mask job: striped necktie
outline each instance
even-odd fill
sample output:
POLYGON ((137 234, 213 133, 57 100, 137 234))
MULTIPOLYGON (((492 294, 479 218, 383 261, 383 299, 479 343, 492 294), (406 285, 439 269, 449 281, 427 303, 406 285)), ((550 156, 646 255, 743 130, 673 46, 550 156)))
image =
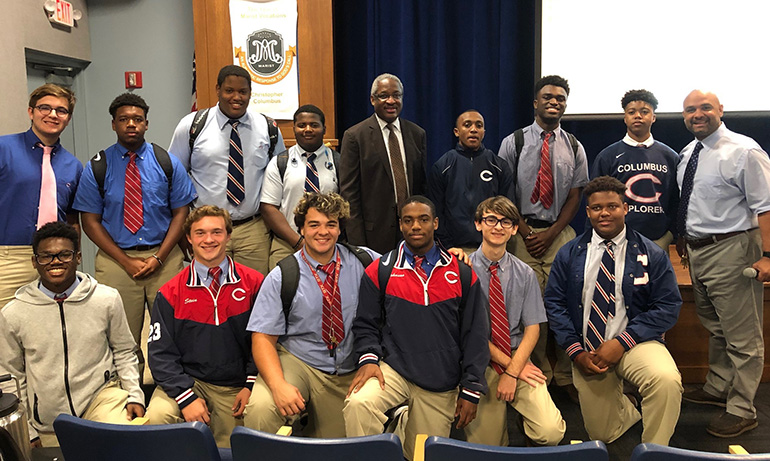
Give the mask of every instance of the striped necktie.
POLYGON ((337 263, 333 261, 325 265, 319 265, 318 268, 327 274, 324 284, 324 291, 322 311, 322 337, 328 348, 333 350, 345 337, 341 306, 341 298, 336 278, 337 263))
POLYGON ((208 274, 212 279, 209 288, 212 293, 214 297, 217 297, 220 286, 220 276, 222 272, 221 267, 217 266, 208 269, 208 274))
POLYGON ((317 157, 315 153, 310 153, 312 154, 307 154, 306 161, 306 171, 305 192, 313 192, 320 193, 319 177, 318 173, 314 164, 314 161, 317 157))
POLYGON ((534 204, 540 201, 543 207, 549 210, 552 205, 554 196, 553 183, 553 177, 550 158, 550 150, 549 139, 553 136, 553 132, 543 132, 542 135, 544 138, 541 148, 541 162, 533 192, 530 201, 534 204))
POLYGON ((606 323, 615 315, 615 271, 614 246, 612 240, 605 240, 606 250, 603 255, 598 273, 593 296, 585 338, 586 348, 591 351, 596 350, 605 340, 606 323))
POLYGON ((142 183, 141 178, 136 162, 137 154, 133 152, 128 152, 130 159, 126 168, 125 179, 124 202, 124 225, 131 233, 135 234, 143 225, 142 183))
POLYGON ((245 196, 244 179, 244 168, 243 155, 241 141, 237 128, 240 123, 237 119, 230 119, 228 122, 232 127, 229 146, 229 158, 227 180, 227 197, 229 202, 234 206, 238 206, 243 200, 245 196))
POLYGON ((422 265, 425 259, 425 256, 420 256, 414 255, 414 269, 418 275, 423 281, 427 281, 428 277, 426 272, 422 265))
MULTIPOLYGON (((489 294, 492 344, 503 352, 510 356, 511 349, 510 330, 510 326, 504 301, 500 278, 498 277, 499 264, 495 262, 489 266, 490 275, 489 294)), ((503 374, 505 368, 492 360, 491 364, 493 368, 499 374, 503 374)))

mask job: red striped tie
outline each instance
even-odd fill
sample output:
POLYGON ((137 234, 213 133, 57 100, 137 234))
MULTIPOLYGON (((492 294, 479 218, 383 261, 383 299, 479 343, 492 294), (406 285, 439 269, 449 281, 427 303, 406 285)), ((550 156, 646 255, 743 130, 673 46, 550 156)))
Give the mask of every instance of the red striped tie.
POLYGON ((143 225, 143 211, 141 185, 141 177, 136 162, 137 154, 133 152, 128 152, 130 159, 126 169, 125 180, 124 205, 124 225, 130 232, 135 234, 143 225))
MULTIPOLYGON (((496 262, 491 264, 489 268, 490 272, 489 295, 492 340, 492 344, 505 353, 510 356, 511 351, 510 328, 508 319, 500 280, 498 274, 499 264, 496 262)), ((503 374, 505 368, 495 362, 491 362, 492 366, 498 374, 503 374)))
POLYGON ((534 204, 539 200, 545 209, 549 209, 553 203, 553 178, 550 159, 549 141, 553 133, 551 132, 543 132, 544 140, 541 149, 541 163, 534 189, 530 201, 534 204))
POLYGON ((324 290, 322 314, 322 336, 324 341, 329 349, 336 347, 343 339, 345 335, 341 307, 341 299, 336 278, 336 262, 333 261, 325 265, 319 266, 319 269, 328 274, 324 283, 324 290))
POLYGON ((217 266, 215 267, 209 268, 208 273, 212 279, 209 288, 215 298, 218 293, 220 286, 220 275, 222 271, 221 267, 217 266))
POLYGON ((424 256, 420 256, 414 255, 414 269, 418 275, 423 281, 427 281, 428 277, 426 272, 422 265, 423 261, 424 263, 425 258, 424 256))

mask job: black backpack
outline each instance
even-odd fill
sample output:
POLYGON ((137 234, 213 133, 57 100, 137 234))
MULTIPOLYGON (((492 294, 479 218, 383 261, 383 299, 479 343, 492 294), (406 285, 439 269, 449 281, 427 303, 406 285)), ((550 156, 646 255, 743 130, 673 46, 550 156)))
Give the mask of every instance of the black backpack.
MULTIPOLYGON (((104 198, 105 194, 105 180, 107 165, 105 151, 102 150, 92 158, 90 162, 96 183, 101 197, 104 198)), ((153 151, 155 157, 165 174, 168 182, 169 196, 172 188, 173 165, 167 151, 156 144, 152 143, 153 151)))
MULTIPOLYGON (((189 144, 191 152, 192 152, 195 141, 205 125, 210 108, 208 108, 196 112, 189 133, 189 144)), ((262 114, 267 122, 270 145, 268 152, 268 158, 272 158, 278 138, 278 127, 276 121, 270 117, 262 114)))

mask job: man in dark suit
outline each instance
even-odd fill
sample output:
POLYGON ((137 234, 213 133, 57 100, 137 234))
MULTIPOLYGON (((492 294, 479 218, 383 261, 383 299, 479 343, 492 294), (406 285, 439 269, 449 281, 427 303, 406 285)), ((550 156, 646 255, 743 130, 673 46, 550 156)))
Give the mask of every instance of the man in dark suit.
POLYGON ((340 193, 350 204, 351 215, 346 227, 348 241, 355 245, 366 246, 378 252, 383 253, 395 248, 400 238, 398 227, 397 205, 402 204, 408 196, 425 193, 426 187, 426 133, 420 126, 399 117, 402 108, 403 85, 397 76, 385 73, 378 76, 373 82, 370 95, 375 114, 347 130, 342 138, 340 173, 340 193))

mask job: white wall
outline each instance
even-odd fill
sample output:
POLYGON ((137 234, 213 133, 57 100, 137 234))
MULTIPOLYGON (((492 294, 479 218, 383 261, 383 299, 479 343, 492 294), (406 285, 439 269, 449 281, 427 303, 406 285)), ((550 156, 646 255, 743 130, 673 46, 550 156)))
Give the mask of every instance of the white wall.
POLYGON ((141 71, 143 75, 143 88, 132 91, 143 97, 150 107, 149 118, 150 122, 147 139, 164 147, 168 147, 174 128, 181 118, 190 111, 192 60, 194 45, 192 7, 192 0, 89 0, 90 29, 91 33, 91 64, 83 74, 86 94, 88 141, 88 148, 91 155, 116 142, 108 109, 110 102, 118 95, 126 91, 124 71, 141 71))
POLYGON ((70 0, 74 8, 83 11, 83 18, 76 23, 75 27, 66 28, 50 23, 43 8, 44 0, 2 0, 3 7, 0 16, 0 54, 2 61, 0 68, 0 135, 23 131, 29 128, 29 120, 27 112, 28 97, 25 58, 25 48, 64 57, 71 60, 90 61, 89 17, 85 0, 70 0))

